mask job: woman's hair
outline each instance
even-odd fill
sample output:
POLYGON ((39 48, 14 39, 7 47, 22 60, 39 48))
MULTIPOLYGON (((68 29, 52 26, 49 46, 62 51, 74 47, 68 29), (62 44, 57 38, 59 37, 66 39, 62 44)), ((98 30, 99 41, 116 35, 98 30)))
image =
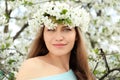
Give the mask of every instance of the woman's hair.
MULTIPOLYGON (((76 34, 76 40, 73 48, 71 52, 70 60, 69 64, 70 63, 69 65, 70 67, 74 72, 77 77, 78 80, 94 80, 89 68, 88 63, 87 53, 84 41, 83 40, 80 28, 76 27, 75 26, 76 34)), ((49 52, 47 48, 46 47, 44 40, 43 31, 44 31, 44 27, 43 27, 41 28, 40 29, 40 30, 35 39, 33 42, 32 46, 29 53, 28 58, 31 58, 39 56, 43 56, 47 54, 49 52)))

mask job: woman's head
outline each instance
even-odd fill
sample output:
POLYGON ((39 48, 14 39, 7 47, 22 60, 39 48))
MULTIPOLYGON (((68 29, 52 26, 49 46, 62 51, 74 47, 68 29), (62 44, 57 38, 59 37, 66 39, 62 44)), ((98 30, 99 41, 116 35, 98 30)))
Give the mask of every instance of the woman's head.
MULTIPOLYGON (((49 38, 50 38, 52 36, 47 37, 42 33, 45 33, 45 35, 47 31, 47 33, 49 32, 45 29, 51 30, 53 31, 54 30, 59 30, 59 26, 61 25, 68 26, 67 28, 68 28, 74 32, 75 33, 72 39, 74 39, 78 37, 76 34, 77 31, 80 31, 76 29, 79 29, 80 28, 82 32, 86 31, 87 27, 88 27, 89 19, 89 14, 84 10, 86 9, 81 8, 81 6, 74 7, 70 5, 67 3, 60 1, 62 2, 56 1, 52 2, 47 2, 40 5, 38 5, 38 9, 39 8, 33 17, 32 20, 29 21, 29 25, 32 27, 40 27, 40 29, 41 31, 37 34, 40 34, 40 36, 43 36, 39 38, 39 35, 38 36, 36 39, 35 43, 40 45, 36 46, 37 47, 42 44, 42 47, 38 47, 40 48, 36 51, 42 51, 42 54, 39 55, 44 55, 44 52, 46 55, 46 52, 50 51, 51 47, 50 47, 44 44, 47 44, 49 38), (47 50, 44 51, 44 49, 45 49, 47 50), (43 26, 44 24, 44 28, 43 26), (46 38, 47 38, 48 38, 47 40, 46 38), (38 41, 39 43, 37 43, 38 41), (41 48, 42 50, 40 50, 41 48), (40 39, 40 42, 39 41, 40 39)), ((70 48, 71 48, 69 51, 68 49, 69 53, 74 46, 74 41, 71 42, 73 42, 70 48)), ((59 44, 61 42, 55 42, 55 44, 59 44)), ((71 38, 72 37, 68 36, 67 38, 71 38)), ((68 34, 66 35, 71 35, 72 34, 68 34)), ((65 38, 64 37, 65 35, 61 37, 65 38)), ((55 37, 60 37, 58 36, 57 36, 55 37)), ((50 31, 48 31, 50 32, 52 32, 50 31)), ((65 44, 67 44, 66 42, 65 44)), ((56 47, 58 47, 57 45, 56 47)), ((37 54, 36 52, 35 54, 37 54)), ((56 36, 56 33, 55 34, 56 36)), ((64 45, 64 42, 63 43, 64 45)))

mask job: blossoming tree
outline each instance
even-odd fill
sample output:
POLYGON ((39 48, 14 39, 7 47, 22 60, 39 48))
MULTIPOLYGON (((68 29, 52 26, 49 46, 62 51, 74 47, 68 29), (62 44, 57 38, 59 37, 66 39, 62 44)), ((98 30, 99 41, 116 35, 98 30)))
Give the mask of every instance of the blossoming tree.
MULTIPOLYGON (((71 0, 75 2, 70 3, 70 0, 65 0, 66 2, 76 6, 79 5, 87 10, 90 14, 90 23, 87 31, 84 35, 87 43, 86 45, 88 46, 89 62, 91 69, 92 73, 93 72, 97 79, 102 80, 106 79, 119 80, 120 78, 120 29, 120 5, 119 0, 71 0)), ((41 5, 43 3, 52 0, 35 0, 37 1, 31 0, 1 0, 0 3, 0 79, 7 80, 14 80, 19 67, 26 57, 29 50, 29 47, 32 40, 38 27, 30 26, 29 26, 28 22, 31 18, 32 20, 33 13, 34 13, 38 10, 39 6, 37 5, 41 5)), ((60 0, 58 1, 62 1, 64 0, 60 0)), ((39 15, 40 14, 36 15, 39 16, 39 15)))

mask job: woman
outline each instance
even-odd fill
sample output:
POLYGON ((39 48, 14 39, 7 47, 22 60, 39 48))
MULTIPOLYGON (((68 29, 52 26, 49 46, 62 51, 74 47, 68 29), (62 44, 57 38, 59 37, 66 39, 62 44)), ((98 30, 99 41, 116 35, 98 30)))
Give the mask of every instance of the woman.
POLYGON ((84 42, 82 38, 82 33, 81 35, 82 30, 84 33, 86 25, 89 21, 88 15, 86 11, 80 7, 76 7, 76 8, 71 7, 67 4, 58 2, 49 2, 42 5, 40 6, 40 10, 36 13, 33 20, 30 21, 32 21, 30 25, 38 26, 42 26, 37 34, 37 35, 34 41, 33 42, 31 49, 29 53, 28 58, 22 65, 19 71, 17 76, 17 80, 62 80, 67 80, 65 79, 72 80, 94 80, 89 68, 87 58, 87 54, 84 42))

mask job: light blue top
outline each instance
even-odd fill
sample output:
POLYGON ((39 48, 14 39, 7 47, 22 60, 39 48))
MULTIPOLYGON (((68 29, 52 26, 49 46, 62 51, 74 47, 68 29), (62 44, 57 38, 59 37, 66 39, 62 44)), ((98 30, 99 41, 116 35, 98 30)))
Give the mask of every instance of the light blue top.
POLYGON ((73 71, 72 70, 68 70, 70 71, 64 73, 55 75, 42 78, 31 79, 34 80, 77 80, 77 79, 73 71))

